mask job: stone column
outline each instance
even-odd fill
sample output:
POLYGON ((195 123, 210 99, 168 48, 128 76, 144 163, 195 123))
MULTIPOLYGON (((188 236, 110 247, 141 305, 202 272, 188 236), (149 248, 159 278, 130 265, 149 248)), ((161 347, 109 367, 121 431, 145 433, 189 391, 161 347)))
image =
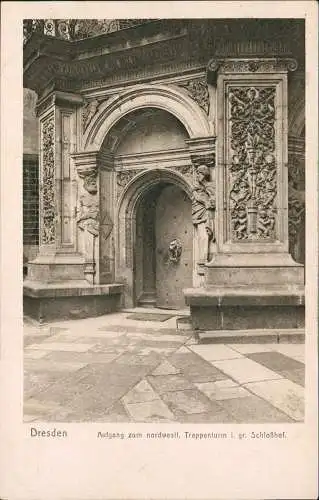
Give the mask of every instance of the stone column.
POLYGON ((39 184, 40 199, 39 204, 39 252, 36 258, 28 265, 28 282, 52 283, 78 280, 84 280, 83 268, 84 260, 77 250, 76 224, 74 207, 76 199, 77 181, 70 155, 76 148, 76 135, 77 127, 76 108, 82 104, 82 97, 76 94, 55 91, 40 101, 37 107, 40 129, 39 184))

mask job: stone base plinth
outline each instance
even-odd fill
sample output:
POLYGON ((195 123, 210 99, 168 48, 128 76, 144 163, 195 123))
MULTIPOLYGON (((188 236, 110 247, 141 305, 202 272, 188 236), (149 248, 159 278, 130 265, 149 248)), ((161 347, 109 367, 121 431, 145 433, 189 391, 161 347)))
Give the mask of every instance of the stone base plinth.
POLYGON ((117 311, 121 306, 121 297, 123 290, 123 284, 91 285, 84 281, 74 281, 55 284, 44 284, 39 282, 25 281, 23 288, 23 300, 24 314, 42 323, 56 320, 77 319, 98 316, 117 311))
POLYGON ((36 258, 28 263, 28 280, 45 283, 56 283, 62 281, 81 280, 85 280, 85 260, 83 256, 79 254, 66 254, 54 253, 50 254, 38 254, 36 258))
POLYGON ((225 330, 267 329, 290 328, 302 328, 305 324, 304 295, 304 287, 296 285, 279 285, 275 286, 244 286, 230 287, 232 286, 184 289, 186 304, 190 306, 192 326, 194 330, 214 330, 218 331, 225 330))

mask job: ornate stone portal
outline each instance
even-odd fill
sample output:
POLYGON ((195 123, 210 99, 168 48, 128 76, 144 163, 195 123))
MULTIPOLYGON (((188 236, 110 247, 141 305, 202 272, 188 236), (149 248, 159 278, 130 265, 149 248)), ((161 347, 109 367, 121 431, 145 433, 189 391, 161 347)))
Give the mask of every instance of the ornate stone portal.
MULTIPOLYGON (((78 317, 106 311, 105 304, 114 298, 114 307, 119 305, 119 297, 124 288, 134 297, 134 207, 147 182, 151 186, 161 179, 179 183, 192 198, 192 220, 194 228, 194 259, 193 288, 184 292, 190 306, 194 328, 294 327, 303 324, 303 267, 292 260, 289 251, 302 254, 299 235, 304 219, 303 159, 300 146, 288 149, 287 104, 288 73, 296 69, 296 61, 286 58, 286 45, 270 37, 246 42, 235 40, 242 35, 220 27, 212 32, 210 45, 202 41, 200 50, 191 42, 199 34, 190 22, 165 21, 165 40, 159 40, 163 34, 160 22, 142 27, 127 32, 137 43, 135 51, 119 34, 112 34, 108 53, 104 54, 106 36, 96 38, 96 56, 93 63, 91 42, 82 40, 80 53, 78 41, 69 42, 73 26, 70 21, 66 27, 58 22, 47 22, 44 27, 60 34, 64 40, 57 40, 37 34, 26 43, 25 82, 39 93, 38 111, 40 130, 40 253, 29 266, 28 280, 23 288, 28 298, 58 297, 62 301, 71 298, 73 315, 78 317), (186 130, 185 146, 172 150, 143 152, 138 159, 132 155, 113 157, 122 130, 120 126, 112 138, 112 128, 128 115, 144 107, 161 109, 174 115, 186 130), (52 53, 50 42, 54 42, 57 52, 52 53), (271 49, 272 57, 261 56, 271 49), (129 202, 126 198, 132 190, 134 194, 129 202), (81 306, 74 297, 84 298, 81 306), (207 63, 216 53, 223 54, 207 63), (67 45, 69 52, 62 52, 67 45)), ((186 255, 176 239, 168 251, 173 264, 186 255)), ((42 313, 48 305, 43 302, 42 313)))

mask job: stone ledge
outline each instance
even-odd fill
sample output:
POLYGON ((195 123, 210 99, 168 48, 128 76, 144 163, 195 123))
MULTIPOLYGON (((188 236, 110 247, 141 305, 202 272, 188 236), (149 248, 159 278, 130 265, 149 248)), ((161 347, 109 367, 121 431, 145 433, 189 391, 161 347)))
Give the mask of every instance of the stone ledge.
POLYGON ((252 286, 242 286, 233 287, 225 287, 193 288, 185 289, 184 293, 186 304, 190 306, 199 306, 204 307, 215 306, 219 307, 226 306, 267 306, 278 305, 283 306, 287 305, 302 306, 305 304, 305 294, 304 287, 299 285, 277 285, 264 287, 252 286))
POLYGON ((51 283, 45 283, 33 281, 25 281, 23 285, 23 295, 27 297, 40 298, 48 297, 46 298, 68 297, 91 296, 104 296, 121 294, 124 289, 124 285, 115 283, 99 285, 91 285, 87 282, 79 281, 75 281, 51 283))
POLYGON ((232 344, 236 343, 241 344, 251 344, 258 343, 263 344, 272 343, 276 344, 291 343, 305 343, 305 330, 300 328, 301 329, 282 329, 278 330, 274 329, 268 330, 264 329, 248 330, 203 331, 196 333, 196 335, 199 344, 206 344, 210 343, 219 344, 232 344))

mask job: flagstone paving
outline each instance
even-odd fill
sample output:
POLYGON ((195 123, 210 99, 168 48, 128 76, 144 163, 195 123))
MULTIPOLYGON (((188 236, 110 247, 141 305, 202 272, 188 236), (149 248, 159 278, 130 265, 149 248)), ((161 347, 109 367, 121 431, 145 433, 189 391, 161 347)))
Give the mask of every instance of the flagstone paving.
POLYGON ((149 311, 140 309, 137 316, 131 310, 91 319, 66 321, 40 326, 26 319, 24 333, 25 356, 24 361, 24 422, 89 422, 218 423, 299 422, 304 420, 304 344, 216 344, 198 345, 190 330, 176 330, 176 313, 156 310, 145 320, 149 311))

